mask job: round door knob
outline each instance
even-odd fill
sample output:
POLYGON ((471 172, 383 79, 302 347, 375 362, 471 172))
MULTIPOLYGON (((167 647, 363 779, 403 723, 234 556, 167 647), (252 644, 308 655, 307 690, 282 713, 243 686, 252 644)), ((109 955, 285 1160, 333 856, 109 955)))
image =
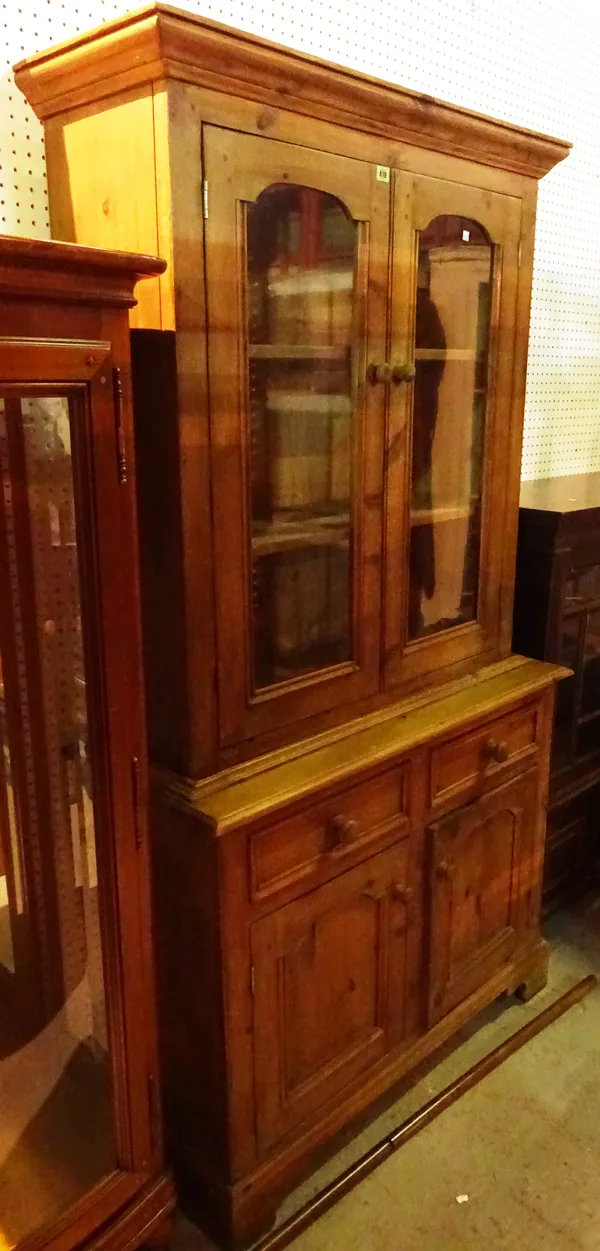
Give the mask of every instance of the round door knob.
POLYGON ((367 377, 372 386, 379 383, 388 384, 392 379, 392 367, 387 361, 380 363, 373 363, 368 366, 367 373, 367 377))
POLYGON ((509 749, 508 744, 504 741, 499 741, 493 738, 489 738, 485 743, 483 749, 483 754, 486 759, 498 763, 503 763, 509 758, 509 749))
POLYGON ((344 846, 351 842, 357 834, 359 827, 357 821, 338 814, 331 818, 327 826, 329 834, 331 846, 336 847, 344 846))
POLYGON ((397 363, 392 366, 392 381, 397 384, 402 383, 408 383, 414 380, 416 373, 415 364, 408 363, 397 363))
POLYGON ((414 896, 414 890, 410 887, 396 882, 392 887, 392 898, 396 901, 400 902, 406 905, 410 903, 414 896))
POLYGON ((451 861, 443 860, 436 866, 436 873, 439 878, 443 880, 449 881, 453 878, 455 870, 454 864, 451 861))

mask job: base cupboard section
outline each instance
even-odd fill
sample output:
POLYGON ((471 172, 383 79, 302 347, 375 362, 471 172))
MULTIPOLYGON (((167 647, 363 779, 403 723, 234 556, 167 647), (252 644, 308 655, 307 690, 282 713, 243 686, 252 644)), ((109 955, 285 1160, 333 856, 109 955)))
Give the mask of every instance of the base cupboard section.
POLYGON ((258 1142, 263 1151, 305 1119, 318 1111, 360 1073, 368 1069, 407 1035, 407 996, 413 955, 410 937, 413 913, 414 892, 408 881, 408 842, 404 842, 371 858, 327 884, 258 921, 252 929, 252 959, 254 974, 254 1031, 258 1142))
POLYGON ((432 1025, 496 973, 516 952, 528 919, 523 903, 527 906, 533 849, 538 777, 535 769, 515 781, 499 788, 430 825, 427 832, 429 860, 430 926, 428 1024, 432 1025))

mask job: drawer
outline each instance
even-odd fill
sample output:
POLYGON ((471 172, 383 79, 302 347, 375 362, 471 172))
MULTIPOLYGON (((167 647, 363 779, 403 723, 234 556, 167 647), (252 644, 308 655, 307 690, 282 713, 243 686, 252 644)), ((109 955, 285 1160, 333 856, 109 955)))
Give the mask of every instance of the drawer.
POLYGON ((296 883, 309 881, 311 885, 334 874, 350 860, 354 861, 373 851, 373 844, 392 834, 400 836, 409 830, 409 761, 405 762, 363 783, 348 787, 251 836, 250 849, 250 888, 252 900, 261 900, 296 883))
POLYGON ((439 807, 452 800, 495 784, 502 779, 531 766, 538 754, 541 731, 541 708, 538 702, 528 704, 500 718, 495 718, 476 729, 461 735, 434 748, 431 755, 430 791, 431 807, 439 807))

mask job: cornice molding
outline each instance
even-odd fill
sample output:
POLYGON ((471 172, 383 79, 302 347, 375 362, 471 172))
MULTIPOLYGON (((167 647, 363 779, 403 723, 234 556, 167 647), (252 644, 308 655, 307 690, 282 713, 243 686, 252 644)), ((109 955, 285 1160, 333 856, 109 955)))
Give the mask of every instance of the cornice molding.
POLYGON ((533 178, 540 178, 569 154, 570 143, 508 124, 283 47, 161 3, 153 3, 19 63, 15 68, 16 82, 41 120, 111 97, 121 90, 174 78, 254 101, 272 109, 281 108, 372 134, 472 160, 533 178))

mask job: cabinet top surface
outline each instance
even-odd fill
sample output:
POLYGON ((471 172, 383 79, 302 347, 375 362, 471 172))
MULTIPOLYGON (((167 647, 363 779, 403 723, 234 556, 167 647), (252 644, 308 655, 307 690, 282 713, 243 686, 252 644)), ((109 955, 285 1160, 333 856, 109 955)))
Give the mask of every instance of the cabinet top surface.
POLYGON ((600 473, 587 473, 523 482, 521 485, 520 508, 536 511, 564 514, 600 508, 600 473))
POLYGON ((118 91, 171 77, 357 129, 453 154, 539 179, 568 154, 571 144, 502 122, 330 63, 162 3, 152 3, 19 63, 15 68, 15 79, 39 117, 45 118, 112 96, 118 91))
POLYGON ((429 693, 324 734, 199 782, 188 781, 159 770, 154 773, 158 786, 165 788, 175 802, 200 812, 208 819, 215 833, 220 834, 237 825, 258 819, 322 787, 356 777, 359 771, 374 768, 422 745, 467 729, 479 718, 497 713, 516 701, 535 695, 555 681, 571 674, 569 670, 560 665, 512 656, 469 677, 448 685, 434 697, 429 693))
POLYGON ((166 262, 156 257, 106 250, 69 243, 0 235, 0 291, 4 297, 12 295, 50 298, 57 296, 68 301, 69 297, 80 301, 88 293, 90 303, 99 297, 101 302, 134 304, 133 288, 139 279, 160 274, 166 269, 166 262))

